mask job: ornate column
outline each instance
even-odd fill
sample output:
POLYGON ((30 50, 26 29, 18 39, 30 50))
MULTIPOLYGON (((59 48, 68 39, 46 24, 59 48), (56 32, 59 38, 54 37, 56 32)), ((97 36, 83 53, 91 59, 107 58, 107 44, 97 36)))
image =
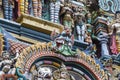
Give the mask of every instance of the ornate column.
POLYGON ((107 19, 103 17, 97 17, 99 18, 95 19, 94 23, 95 29, 95 33, 94 33, 97 38, 100 42, 101 46, 101 54, 102 58, 104 56, 109 56, 108 45, 107 47, 108 39, 108 32, 107 19))

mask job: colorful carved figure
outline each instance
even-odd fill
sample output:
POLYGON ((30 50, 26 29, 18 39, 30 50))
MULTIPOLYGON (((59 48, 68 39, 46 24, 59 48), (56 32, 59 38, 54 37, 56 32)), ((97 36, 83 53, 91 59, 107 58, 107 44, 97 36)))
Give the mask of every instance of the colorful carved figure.
MULTIPOLYGON (((17 54, 15 58, 11 59, 10 58, 10 54, 7 52, 3 52, 3 57, 2 57, 3 59, 4 60, 0 62, 0 67, 2 67, 2 71, 0 71, 0 75, 4 75, 1 77, 10 78, 13 76, 14 77, 16 70, 15 66, 14 68, 14 63, 16 59, 17 59, 19 55, 17 54), (10 75, 9 76, 9 74, 10 74, 10 75)), ((16 80, 16 79, 15 78, 15 80, 16 80)))
POLYGON ((50 21, 57 23, 59 22, 59 15, 60 7, 61 3, 60 0, 50 0, 50 21))
POLYGON ((38 80, 51 80, 52 72, 52 70, 48 67, 39 67, 38 70, 38 80))
POLYGON ((22 14, 29 14, 28 7, 29 9, 28 5, 29 6, 28 0, 16 0, 18 4, 18 16, 20 16, 22 14))
POLYGON ((75 78, 70 74, 69 73, 65 65, 63 64, 62 64, 60 69, 54 71, 53 74, 53 79, 51 80, 75 80, 75 78))
POLYGON ((16 68, 16 74, 18 78, 17 80, 27 80, 25 76, 24 77, 22 69, 18 68, 16 68))
POLYGON ((117 46, 116 41, 117 41, 116 38, 116 30, 114 26, 113 32, 111 36, 111 46, 110 47, 112 54, 118 54, 117 46))
POLYGON ((92 20, 91 13, 87 12, 89 13, 86 13, 85 18, 86 18, 86 22, 87 24, 91 24, 92 22, 92 20))
POLYGON ((71 9, 68 7, 64 8, 66 9, 65 12, 63 19, 63 25, 71 29, 74 27, 74 22, 72 16, 72 9, 71 9))
POLYGON ((28 14, 28 0, 25 0, 24 5, 25 3, 24 8, 25 6, 24 13, 27 14, 28 14))
POLYGON ((19 9, 18 7, 19 11, 18 15, 21 16, 19 15, 24 14, 25 7, 23 6, 25 6, 24 2, 26 1, 24 0, 18 0, 19 9))
POLYGON ((41 18, 42 14, 42 4, 41 0, 32 0, 33 6, 33 12, 35 17, 37 17, 41 18))
POLYGON ((92 36, 93 32, 92 33, 93 29, 92 31, 93 27, 91 24, 92 24, 92 20, 91 15, 92 14, 88 13, 85 15, 86 21, 87 33, 87 35, 85 41, 86 42, 90 44, 91 42, 92 44, 92 38, 91 40, 92 36))
POLYGON ((2 4, 2 0, 0 2, 0 18, 3 18, 3 13, 2 4))
POLYGON ((113 54, 118 54, 120 51, 120 35, 119 37, 120 33, 120 11, 117 11, 115 15, 115 22, 112 26, 111 29, 112 27, 111 35, 112 33, 112 38, 111 39, 112 43, 111 47, 110 47, 113 54))
POLYGON ((65 6, 62 6, 61 10, 60 15, 62 15, 62 21, 61 21, 63 25, 71 29, 74 28, 74 24, 73 15, 72 5, 69 0, 65 0, 67 1, 64 1, 63 5, 65 6))
POLYGON ((3 0, 3 4, 4 14, 4 18, 10 20, 12 20, 13 16, 13 10, 14 4, 14 0, 3 0))
POLYGON ((75 32, 77 32, 77 38, 80 42, 84 42, 84 41, 86 37, 87 30, 86 25, 83 19, 84 19, 84 18, 83 14, 78 14, 77 17, 76 24, 76 28, 75 32))
POLYGON ((53 50, 55 50, 61 53, 62 54, 69 56, 71 55, 75 55, 75 53, 71 50, 72 48, 73 43, 74 45, 74 37, 71 33, 71 28, 70 30, 67 26, 64 31, 60 34, 56 36, 55 33, 56 32, 52 32, 53 35, 50 36, 54 39, 52 47, 53 47, 53 50))

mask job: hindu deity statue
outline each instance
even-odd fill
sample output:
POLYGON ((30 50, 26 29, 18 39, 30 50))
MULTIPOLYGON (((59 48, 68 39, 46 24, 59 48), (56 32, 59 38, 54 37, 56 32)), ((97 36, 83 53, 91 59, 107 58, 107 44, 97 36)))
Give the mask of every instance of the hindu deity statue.
POLYGON ((0 18, 3 18, 3 14, 2 5, 2 0, 0 2, 0 18))
POLYGON ((4 17, 5 19, 12 20, 13 16, 13 12, 14 4, 14 0, 3 0, 3 5, 4 13, 4 17))
POLYGON ((42 4, 41 0, 32 0, 33 6, 33 12, 35 17, 37 17, 41 18, 42 14, 42 4))
POLYGON ((34 65, 34 66, 31 67, 30 72, 31 73, 26 72, 28 73, 24 76, 28 79, 31 80, 51 80, 52 78, 52 69, 49 67, 39 65, 39 66, 34 65), (28 78, 29 75, 30 78, 28 78))
POLYGON ((39 67, 38 70, 38 80, 51 80, 52 72, 52 70, 48 67, 39 67))
POLYGON ((76 23, 76 27, 75 28, 76 30, 75 31, 77 35, 77 39, 81 42, 84 42, 85 39, 87 35, 86 36, 87 30, 87 29, 84 19, 84 15, 83 14, 79 14, 75 16, 77 16, 76 23))
POLYGON ((66 26, 71 29, 74 27, 74 22, 72 16, 72 9, 71 9, 68 7, 66 7, 66 9, 63 19, 63 25, 66 26))
POLYGON ((20 16, 22 14, 28 14, 29 13, 28 8, 29 10, 29 2, 28 1, 30 0, 16 0, 18 4, 18 16, 20 16))
POLYGON ((15 60, 18 58, 19 54, 17 52, 15 58, 11 59, 10 56, 10 54, 9 53, 5 51, 6 52, 3 52, 2 56, 3 60, 0 62, 0 66, 2 70, 0 71, 0 75, 3 75, 2 78, 8 77, 12 76, 10 77, 14 77, 16 70, 16 68, 14 66, 15 60))
POLYGON ((111 35, 112 33, 112 39, 111 37, 112 44, 110 48, 111 48, 111 52, 114 54, 116 54, 120 53, 120 11, 117 11, 115 15, 115 21, 111 28, 112 28, 111 35))
POLYGON ((87 32, 87 36, 85 40, 85 42, 92 43, 92 39, 91 39, 93 32, 93 26, 91 25, 92 23, 91 13, 89 11, 87 14, 86 12, 85 19, 86 17, 86 22, 87 32))
POLYGON ((75 79, 68 71, 65 65, 63 63, 61 67, 61 68, 57 70, 56 69, 53 73, 53 79, 51 80, 75 80, 75 79))
POLYGON ((59 10, 60 12, 61 1, 59 0, 50 0, 50 21, 57 23, 59 22, 59 10))
POLYGON ((62 15, 62 24, 67 27, 71 29, 74 27, 73 13, 72 6, 73 5, 71 5, 69 0, 64 1, 64 5, 63 3, 64 7, 63 5, 61 9, 60 15, 62 15))

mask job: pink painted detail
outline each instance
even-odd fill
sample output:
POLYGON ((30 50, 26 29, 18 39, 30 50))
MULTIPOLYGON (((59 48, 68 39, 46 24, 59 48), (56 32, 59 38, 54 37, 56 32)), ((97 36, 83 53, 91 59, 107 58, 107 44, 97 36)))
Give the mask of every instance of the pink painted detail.
POLYGON ((50 61, 44 61, 44 63, 48 64, 52 64, 52 62, 50 61))
POLYGON ((116 36, 114 35, 112 35, 112 39, 111 42, 112 40, 112 45, 110 47, 112 53, 116 55, 117 53, 118 55, 118 52, 116 42, 116 36))
POLYGON ((86 79, 87 80, 91 80, 85 73, 84 76, 86 79))

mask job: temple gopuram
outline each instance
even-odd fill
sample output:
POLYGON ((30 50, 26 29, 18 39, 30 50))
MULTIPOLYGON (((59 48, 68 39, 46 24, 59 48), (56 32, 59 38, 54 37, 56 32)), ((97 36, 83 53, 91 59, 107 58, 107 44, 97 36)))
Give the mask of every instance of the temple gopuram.
POLYGON ((120 0, 0 0, 0 80, 120 80, 120 0))

